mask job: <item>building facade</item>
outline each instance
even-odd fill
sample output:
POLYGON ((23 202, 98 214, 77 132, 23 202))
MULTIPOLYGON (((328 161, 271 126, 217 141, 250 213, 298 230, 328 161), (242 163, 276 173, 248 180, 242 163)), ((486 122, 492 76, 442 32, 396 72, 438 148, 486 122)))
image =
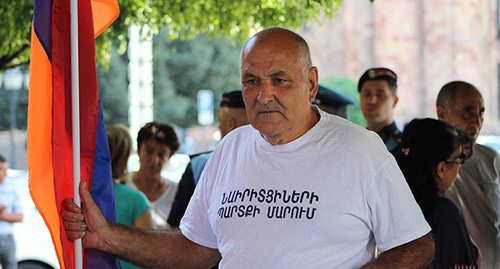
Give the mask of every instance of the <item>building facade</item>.
POLYGON ((366 0, 349 0, 343 1, 339 14, 330 20, 325 18, 318 24, 305 25, 301 31, 310 45, 313 62, 320 69, 320 79, 328 77, 348 77, 356 81, 368 67, 383 66, 393 69, 398 75, 398 92, 400 99, 396 109, 396 121, 401 125, 416 117, 435 117, 435 101, 440 88, 451 80, 463 80, 473 84, 480 90, 484 98, 486 110, 482 134, 500 134, 500 104, 499 100, 500 54, 498 7, 499 0, 424 0, 420 1, 376 0, 373 4, 366 0))

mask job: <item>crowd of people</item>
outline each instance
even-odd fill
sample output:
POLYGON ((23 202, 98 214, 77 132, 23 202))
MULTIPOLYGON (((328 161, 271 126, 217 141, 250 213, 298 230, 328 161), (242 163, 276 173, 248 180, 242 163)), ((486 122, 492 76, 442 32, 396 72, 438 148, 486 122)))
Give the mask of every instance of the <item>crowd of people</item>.
POLYGON ((222 138, 214 151, 192 156, 179 185, 161 176, 162 168, 179 148, 179 140, 172 125, 157 122, 147 123, 139 132, 137 141, 140 169, 134 172, 126 172, 126 164, 131 151, 131 138, 125 126, 111 124, 107 129, 112 163, 118 221, 124 226, 105 221, 84 183, 80 185, 81 207, 68 198, 63 203, 62 219, 68 240, 82 239, 84 247, 102 250, 118 257, 126 268, 297 268, 500 268, 500 158, 494 150, 475 143, 483 123, 484 101, 479 90, 465 81, 453 81, 443 86, 436 99, 436 119, 414 119, 400 129, 395 123, 394 114, 398 100, 396 71, 383 67, 368 68, 361 76, 358 83, 359 103, 368 126, 363 127, 349 122, 345 107, 355 102, 318 84, 319 70, 312 63, 307 42, 299 35, 287 29, 274 27, 260 31, 246 42, 241 53, 241 73, 242 89, 225 93, 221 100, 218 119, 222 138))

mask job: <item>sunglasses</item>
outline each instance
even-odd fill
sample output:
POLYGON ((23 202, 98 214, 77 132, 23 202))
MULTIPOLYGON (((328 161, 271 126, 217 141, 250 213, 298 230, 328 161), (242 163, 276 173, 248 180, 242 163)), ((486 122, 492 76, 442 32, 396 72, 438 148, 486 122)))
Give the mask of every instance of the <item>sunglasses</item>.
POLYGON ((465 163, 466 158, 466 154, 462 152, 457 158, 453 159, 449 159, 444 161, 445 163, 450 164, 457 164, 461 166, 465 163))

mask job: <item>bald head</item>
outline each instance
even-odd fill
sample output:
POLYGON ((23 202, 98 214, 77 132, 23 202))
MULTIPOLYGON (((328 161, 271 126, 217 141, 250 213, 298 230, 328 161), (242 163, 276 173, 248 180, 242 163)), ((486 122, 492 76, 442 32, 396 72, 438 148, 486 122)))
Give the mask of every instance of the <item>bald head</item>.
POLYGON ((453 105, 458 94, 465 94, 470 93, 478 95, 481 95, 479 91, 476 88, 476 87, 469 83, 464 81, 453 81, 444 85, 439 92, 437 97, 436 104, 437 107, 440 106, 450 109, 453 105))
POLYGON ((289 57, 296 59, 297 63, 301 66, 304 72, 306 73, 312 65, 309 47, 306 41, 299 35, 294 32, 284 28, 276 27, 272 27, 259 32, 252 37, 244 44, 241 55, 242 61, 256 47, 262 44, 266 46, 262 46, 271 49, 279 49, 290 53, 289 57))

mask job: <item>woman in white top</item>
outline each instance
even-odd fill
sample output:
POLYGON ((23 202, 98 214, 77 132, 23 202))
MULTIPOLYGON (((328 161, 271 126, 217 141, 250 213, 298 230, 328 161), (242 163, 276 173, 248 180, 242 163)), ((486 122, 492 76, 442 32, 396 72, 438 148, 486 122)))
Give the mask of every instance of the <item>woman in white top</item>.
POLYGON ((169 160, 172 155, 179 149, 180 143, 174 128, 170 125, 156 122, 150 122, 143 126, 139 131, 137 138, 138 155, 140 163, 140 167, 138 171, 131 173, 127 185, 137 189, 143 192, 151 203, 153 210, 153 218, 158 228, 163 229, 167 228, 166 220, 168 217, 170 210, 177 188, 177 183, 162 177, 161 172, 164 166, 169 160))

